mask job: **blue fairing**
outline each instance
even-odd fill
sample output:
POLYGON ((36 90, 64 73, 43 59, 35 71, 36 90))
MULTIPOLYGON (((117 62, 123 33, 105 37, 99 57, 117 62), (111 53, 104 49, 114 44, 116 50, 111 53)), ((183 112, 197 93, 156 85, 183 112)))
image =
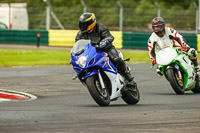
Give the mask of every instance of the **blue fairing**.
POLYGON ((97 68, 102 68, 104 72, 105 71, 112 73, 117 74, 117 70, 113 64, 109 59, 109 58, 105 52, 97 51, 96 52, 96 48, 91 45, 91 43, 89 43, 84 40, 80 40, 80 41, 76 43, 71 51, 71 63, 73 66, 73 68, 76 72, 80 80, 81 78, 85 79, 90 76, 95 74, 98 73, 97 68), (86 56, 88 55, 86 62, 86 64, 84 68, 81 68, 76 62, 79 58, 81 56, 86 56), (82 48, 79 48, 80 47, 82 48))
POLYGON ((98 70, 94 70, 91 72, 86 74, 83 79, 86 79, 88 77, 98 73, 98 70))

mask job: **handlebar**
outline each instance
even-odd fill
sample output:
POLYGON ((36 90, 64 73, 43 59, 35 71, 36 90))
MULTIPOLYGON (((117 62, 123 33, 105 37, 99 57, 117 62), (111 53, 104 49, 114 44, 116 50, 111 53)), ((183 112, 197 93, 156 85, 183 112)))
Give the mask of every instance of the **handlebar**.
POLYGON ((97 43, 91 43, 92 46, 96 48, 99 47, 97 43))
POLYGON ((91 45, 96 48, 100 47, 96 44, 97 45, 91 45))
POLYGON ((182 53, 188 55, 188 53, 184 51, 181 51, 181 48, 178 48, 176 49, 177 53, 182 53))

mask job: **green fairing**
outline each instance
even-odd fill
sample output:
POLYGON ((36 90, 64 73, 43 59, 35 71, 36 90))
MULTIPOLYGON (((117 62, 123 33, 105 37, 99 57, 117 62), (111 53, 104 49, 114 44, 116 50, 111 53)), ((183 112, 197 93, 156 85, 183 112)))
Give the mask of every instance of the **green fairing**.
POLYGON ((196 85, 196 80, 193 85, 191 87, 187 88, 185 88, 185 90, 189 90, 194 89, 196 85))

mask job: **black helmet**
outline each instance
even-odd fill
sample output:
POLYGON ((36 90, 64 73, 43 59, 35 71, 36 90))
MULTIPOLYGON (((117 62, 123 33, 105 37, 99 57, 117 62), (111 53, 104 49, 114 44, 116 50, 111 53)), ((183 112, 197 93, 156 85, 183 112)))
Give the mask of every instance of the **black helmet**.
POLYGON ((153 31, 157 34, 162 33, 165 29, 165 22, 163 18, 161 17, 157 17, 153 19, 152 22, 152 27, 153 31), (155 29, 155 27, 160 27, 160 29, 155 29))
POLYGON ((84 32, 90 31, 96 24, 96 18, 94 13, 84 13, 80 16, 79 21, 79 29, 84 32))

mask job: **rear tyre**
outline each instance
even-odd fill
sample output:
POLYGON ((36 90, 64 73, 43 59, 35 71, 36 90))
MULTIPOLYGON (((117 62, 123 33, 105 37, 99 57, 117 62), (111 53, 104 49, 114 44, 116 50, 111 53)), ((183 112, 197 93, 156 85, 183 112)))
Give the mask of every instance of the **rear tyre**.
POLYGON ((91 76, 86 79, 86 84, 89 92, 92 97, 98 105, 103 106, 108 106, 110 103, 110 96, 108 91, 107 88, 103 89, 102 88, 101 86, 97 75, 93 75, 91 76))
POLYGON ((167 72, 167 76, 170 83, 172 87, 176 94, 181 95, 185 93, 183 81, 183 77, 179 77, 178 72, 176 69, 168 69, 167 72))
POLYGON ((190 90, 194 93, 200 93, 200 83, 197 79, 196 81, 196 84, 194 89, 190 90))
POLYGON ((134 105, 138 103, 140 99, 140 95, 139 91, 137 87, 137 85, 135 86, 129 86, 131 87, 127 89, 129 90, 123 91, 122 92, 122 98, 126 103, 130 105, 134 105))

